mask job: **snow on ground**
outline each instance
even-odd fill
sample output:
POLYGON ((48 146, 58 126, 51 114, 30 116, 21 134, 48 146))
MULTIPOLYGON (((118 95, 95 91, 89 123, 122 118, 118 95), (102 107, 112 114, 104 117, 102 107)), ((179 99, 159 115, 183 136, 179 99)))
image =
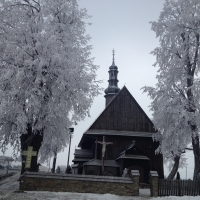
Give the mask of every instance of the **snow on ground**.
POLYGON ((180 197, 171 197, 173 196, 167 197, 157 197, 159 198, 141 197, 143 196, 135 197, 119 196, 108 194, 99 194, 79 193, 59 192, 25 192, 23 193, 13 193, 9 195, 5 198, 2 199, 7 200, 53 200, 144 200, 148 199, 153 200, 200 200, 200 196, 196 197, 186 197, 188 196, 180 197))
POLYGON ((19 183, 18 181, 20 174, 19 172, 16 172, 14 175, 4 179, 0 181, 0 198, 12 192, 13 191, 18 189, 19 187, 19 183))
POLYGON ((192 197, 193 196, 188 196, 178 197, 174 196, 170 196, 168 197, 164 197, 150 198, 152 200, 200 200, 200 196, 192 197))
POLYGON ((50 171, 48 167, 40 165, 39 167, 39 171, 42 172, 49 172, 50 171))
POLYGON ((196 197, 186 197, 188 196, 180 197, 175 197, 171 196, 169 197, 165 197, 151 198, 149 189, 140 189, 140 197, 120 196, 109 194, 97 194, 81 193, 59 192, 43 192, 33 191, 17 192, 19 189, 19 184, 18 180, 20 175, 21 174, 17 173, 16 174, 12 176, 0 181, 0 200, 144 200, 148 199, 153 200, 200 200, 200 196, 196 197))

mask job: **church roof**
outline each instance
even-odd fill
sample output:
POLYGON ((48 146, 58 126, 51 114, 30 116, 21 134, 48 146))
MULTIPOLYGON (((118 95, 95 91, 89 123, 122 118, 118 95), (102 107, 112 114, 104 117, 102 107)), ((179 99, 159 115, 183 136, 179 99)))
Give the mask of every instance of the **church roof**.
POLYGON ((151 160, 147 157, 142 155, 123 155, 119 156, 116 160, 123 159, 138 159, 141 160, 139 159, 146 160, 151 160))
MULTIPOLYGON (((102 160, 97 159, 93 159, 89 161, 83 164, 83 165, 96 166, 102 166, 102 160)), ((120 165, 114 160, 104 160, 104 166, 107 167, 120 167, 120 165)))
POLYGON ((85 139, 87 140, 86 135, 111 135, 115 136, 116 135, 123 136, 146 137, 152 137, 155 132, 154 126, 152 122, 137 102, 125 86, 116 94, 116 95, 110 102, 99 116, 85 133, 84 133, 78 146, 81 146, 85 139))
POLYGON ((87 149, 75 149, 75 154, 74 152, 75 158, 71 161, 74 162, 86 162, 92 159, 93 157, 93 152, 91 150, 87 149))
POLYGON ((129 136, 134 137, 143 137, 152 138, 153 134, 155 134, 155 132, 140 132, 128 131, 124 131, 108 130, 102 130, 94 129, 90 129, 88 130, 84 133, 78 146, 80 147, 82 143, 86 136, 87 137, 89 135, 94 135, 92 136, 98 135, 109 136, 107 135, 112 136, 120 136, 131 137, 129 136))
POLYGON ((80 165, 78 164, 73 164, 72 163, 71 168, 76 168, 80 165))
POLYGON ((116 135, 123 136, 127 136, 142 137, 152 137, 155 132, 140 132, 128 131, 124 131, 108 130, 102 130, 94 129, 90 129, 88 130, 83 134, 92 135, 109 135, 118 136, 116 135))
POLYGON ((92 157, 93 156, 93 152, 91 150, 85 149, 75 149, 75 151, 74 155, 78 157, 92 157))
MULTIPOLYGON (((112 106, 115 109, 119 108, 120 109, 124 109, 125 111, 126 112, 122 114, 125 114, 129 112, 127 111, 131 111, 126 109, 128 108, 122 108, 122 106, 126 106, 122 103, 125 103, 126 105, 127 102, 120 102, 121 104, 119 105, 117 101, 117 100, 122 101, 122 99, 124 94, 130 98, 127 100, 133 101, 137 108, 148 121, 153 126, 154 126, 152 122, 148 116, 146 114, 132 95, 125 86, 116 94, 116 95, 110 102, 102 112, 99 116, 90 127, 89 129, 95 129, 93 128, 96 123, 98 123, 98 121, 102 120, 104 114, 108 114, 107 113, 110 109, 112 106)), ((110 116, 110 119, 114 119, 117 117, 115 116, 110 116)), ((127 116, 121 116, 119 117, 127 118, 129 117, 127 116)), ((117 115, 119 116, 119 114, 117 115)), ((114 128, 113 130, 115 130, 114 128)), ((124 101, 124 98, 123 100, 124 101)))
POLYGON ((125 150, 121 152, 116 160, 121 159, 134 159, 151 160, 146 156, 145 156, 144 152, 139 149, 135 144, 137 143, 133 140, 131 145, 125 150))
POLYGON ((71 161, 74 162, 86 162, 90 160, 92 158, 75 158, 71 161))

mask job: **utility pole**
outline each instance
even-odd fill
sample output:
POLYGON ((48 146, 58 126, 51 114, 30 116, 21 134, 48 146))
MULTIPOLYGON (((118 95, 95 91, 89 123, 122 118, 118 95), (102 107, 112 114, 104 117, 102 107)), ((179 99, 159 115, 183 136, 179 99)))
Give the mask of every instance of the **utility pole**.
POLYGON ((67 165, 66 172, 67 174, 67 169, 69 165, 70 149, 71 145, 71 138, 74 131, 74 128, 69 128, 69 132, 70 138, 69 145, 68 158, 67 165))
POLYGON ((189 164, 186 164, 186 181, 187 179, 187 165, 189 164))

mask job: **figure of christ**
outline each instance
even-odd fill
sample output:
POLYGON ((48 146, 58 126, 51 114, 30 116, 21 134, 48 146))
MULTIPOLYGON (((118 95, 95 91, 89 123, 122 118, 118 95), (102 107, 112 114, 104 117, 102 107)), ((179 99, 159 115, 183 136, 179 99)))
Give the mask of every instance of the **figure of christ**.
POLYGON ((102 176, 104 173, 104 160, 106 148, 106 145, 110 144, 114 144, 111 142, 105 142, 105 136, 103 136, 103 141, 102 142, 98 141, 95 142, 98 143, 102 145, 102 176))

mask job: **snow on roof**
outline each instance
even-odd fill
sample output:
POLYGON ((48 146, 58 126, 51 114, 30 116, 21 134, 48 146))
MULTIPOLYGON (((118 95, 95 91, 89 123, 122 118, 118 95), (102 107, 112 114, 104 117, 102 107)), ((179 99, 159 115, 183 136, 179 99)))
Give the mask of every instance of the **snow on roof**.
POLYGON ((93 152, 91 150, 85 149, 75 149, 75 151, 74 155, 79 156, 79 155, 84 156, 93 156, 93 152))
POLYGON ((83 134, 86 135, 84 134, 95 135, 112 135, 127 136, 143 137, 151 137, 154 136, 152 135, 156 133, 152 132, 140 132, 128 131, 124 131, 108 130, 101 130, 95 129, 91 129, 87 131, 83 134))
POLYGON ((76 158, 71 161, 73 162, 86 162, 92 159, 90 158, 76 158))
POLYGON ((71 167, 73 168, 77 168, 79 164, 72 164, 71 167))
MULTIPOLYGON (((88 162, 83 164, 83 165, 92 166, 102 166, 102 160, 94 159, 89 161, 88 162)), ((104 166, 111 167, 120 167, 120 165, 114 160, 104 160, 104 166)))
POLYGON ((147 157, 142 155, 123 155, 119 156, 116 160, 121 159, 138 159, 147 160, 151 160, 147 157))

